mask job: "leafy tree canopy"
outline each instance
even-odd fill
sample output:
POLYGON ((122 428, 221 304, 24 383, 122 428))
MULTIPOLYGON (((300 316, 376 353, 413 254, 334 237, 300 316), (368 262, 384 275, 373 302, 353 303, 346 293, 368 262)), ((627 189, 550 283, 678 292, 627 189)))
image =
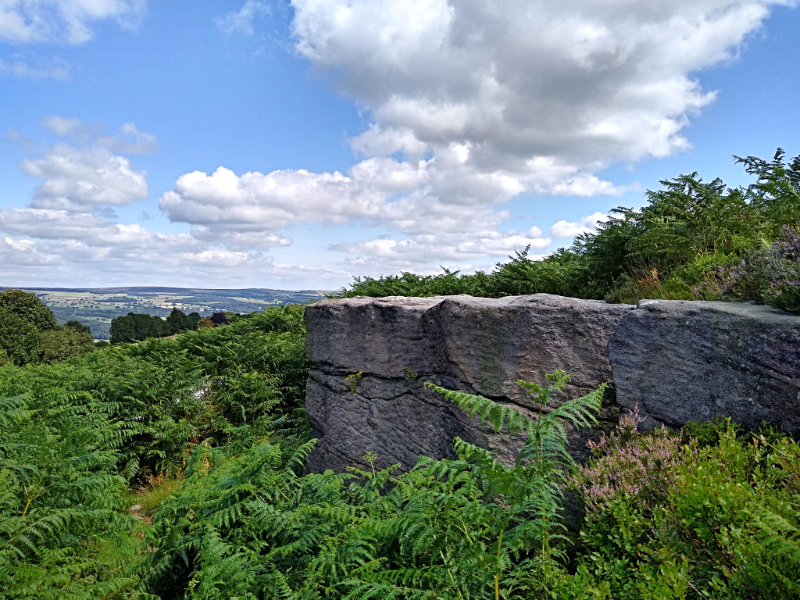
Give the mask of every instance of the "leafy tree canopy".
POLYGON ((24 365, 38 360, 38 345, 40 334, 34 324, 3 308, 0 308, 0 345, 6 360, 18 365, 24 365))
POLYGON ((157 338, 172 335, 174 332, 169 323, 160 317, 137 313, 130 312, 126 316, 122 316, 112 319, 110 330, 112 344, 140 341, 150 338, 157 338))
POLYGON ((45 305, 41 301, 35 294, 26 292, 22 290, 9 289, 0 293, 0 307, 31 323, 40 331, 45 331, 52 330, 57 328, 57 323, 52 311, 45 305))
POLYGON ((94 340, 88 331, 77 331, 71 328, 65 327, 55 330, 41 332, 38 347, 41 362, 53 362, 63 360, 91 352, 95 350, 94 340))
POLYGON ((79 333, 85 333, 91 335, 91 327, 83 324, 79 321, 75 320, 70 320, 65 323, 64 327, 72 330, 79 333))

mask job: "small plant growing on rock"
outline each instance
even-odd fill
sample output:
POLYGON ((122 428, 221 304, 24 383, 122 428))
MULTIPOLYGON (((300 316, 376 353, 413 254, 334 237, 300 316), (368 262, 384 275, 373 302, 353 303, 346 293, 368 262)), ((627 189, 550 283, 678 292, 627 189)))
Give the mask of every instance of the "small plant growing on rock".
POLYGON ((403 370, 405 373, 405 380, 416 379, 420 376, 416 373, 412 366, 408 366, 403 368, 403 370))
POLYGON ((369 464, 371 468, 373 476, 373 480, 376 476, 375 465, 376 458, 377 460, 377 455, 373 451, 369 450, 363 457, 363 460, 369 464))
POLYGON ((363 376, 363 371, 359 371, 358 373, 352 374, 347 376, 344 381, 351 393, 355 393, 360 383, 363 376))

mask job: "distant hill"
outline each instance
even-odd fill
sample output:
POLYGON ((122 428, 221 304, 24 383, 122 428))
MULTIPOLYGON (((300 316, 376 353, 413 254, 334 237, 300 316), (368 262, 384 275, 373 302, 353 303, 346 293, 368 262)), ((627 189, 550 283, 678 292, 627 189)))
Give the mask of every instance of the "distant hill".
POLYGON ((329 292, 318 290, 304 290, 294 291, 259 288, 237 289, 218 289, 159 287, 111 287, 107 288, 20 288, 34 293, 48 306, 52 309, 59 323, 75 319, 91 327, 93 336, 98 339, 109 339, 110 319, 133 312, 166 317, 175 306, 185 313, 198 312, 204 317, 216 312, 228 312, 247 313, 263 310, 271 305, 306 303, 321 299, 329 292))

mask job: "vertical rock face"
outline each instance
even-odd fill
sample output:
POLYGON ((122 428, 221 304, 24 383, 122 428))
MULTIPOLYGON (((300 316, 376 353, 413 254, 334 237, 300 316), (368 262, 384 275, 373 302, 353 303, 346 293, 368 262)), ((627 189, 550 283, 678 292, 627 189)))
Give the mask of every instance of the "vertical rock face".
MULTIPOLYGON (((425 381, 485 396, 527 413, 532 407, 516 380, 542 382, 545 374, 561 368, 572 376, 570 386, 557 401, 584 395, 604 382, 613 383, 600 419, 608 426, 617 423, 618 407, 632 409, 636 404, 648 418, 644 425, 682 425, 688 421, 728 415, 744 425, 757 426, 763 419, 792 434, 800 434, 800 317, 749 303, 642 301, 637 307, 543 295, 488 299, 460 296, 432 298, 357 298, 325 301, 306 307, 307 349, 311 364, 305 409, 320 442, 307 463, 312 472, 361 464, 366 451, 377 453, 380 468, 396 463, 410 469, 421 455, 437 458, 452 458, 454 436, 490 449, 499 460, 512 461, 522 440, 496 434, 422 386, 425 381)), ((585 440, 596 432, 571 432, 570 452, 579 460, 587 458, 585 440)))
POLYGON ((651 417, 642 425, 663 423, 674 426, 719 416, 730 417, 746 426, 756 426, 764 420, 794 434, 800 434, 800 317, 749 303, 664 301, 644 300, 621 321, 609 344, 609 351, 619 406, 630 409, 637 403, 642 413, 651 417))
MULTIPOLYGON (((454 436, 492 449, 501 460, 511 461, 521 440, 509 441, 505 435, 498 435, 422 386, 428 380, 449 388, 480 394, 525 412, 533 407, 515 381, 520 379, 542 383, 544 374, 561 368, 571 375, 571 383, 559 401, 585 394, 612 379, 607 345, 618 324, 635 307, 540 294, 531 296, 490 299, 456 296, 432 298, 357 298, 325 301, 306 307, 307 349, 311 365, 305 408, 319 441, 307 464, 312 472, 330 468, 341 472, 347 465, 362 464, 366 451, 376 452, 381 467, 396 463, 410 469, 420 455, 452 458, 454 436)), ((574 436, 571 449, 580 459, 585 451, 585 433, 574 436)), ((616 423, 613 405, 606 416, 616 423)))

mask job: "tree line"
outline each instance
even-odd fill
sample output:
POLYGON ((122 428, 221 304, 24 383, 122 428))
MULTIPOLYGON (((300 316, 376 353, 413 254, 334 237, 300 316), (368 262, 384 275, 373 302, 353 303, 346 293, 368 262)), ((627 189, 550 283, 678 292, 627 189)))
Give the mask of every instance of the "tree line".
POLYGON ((158 338, 167 337, 183 332, 229 324, 241 316, 235 313, 227 312, 214 313, 208 317, 201 317, 199 313, 193 312, 187 315, 178 309, 174 307, 166 319, 144 313, 136 313, 130 312, 124 316, 117 317, 111 320, 110 332, 112 344, 142 341, 151 338, 158 338))

